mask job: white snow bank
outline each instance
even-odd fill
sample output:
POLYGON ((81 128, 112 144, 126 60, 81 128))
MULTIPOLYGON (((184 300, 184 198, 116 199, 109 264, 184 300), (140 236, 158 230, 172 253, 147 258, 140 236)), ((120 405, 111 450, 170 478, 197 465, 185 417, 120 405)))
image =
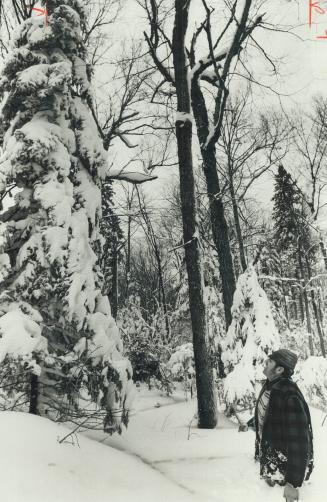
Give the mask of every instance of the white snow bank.
POLYGON ((0 416, 0 441, 1 447, 0 470, 1 474, 0 499, 4 502, 151 502, 191 502, 193 497, 186 495, 181 488, 175 486, 158 473, 138 460, 114 449, 81 436, 72 436, 60 445, 59 441, 69 432, 67 428, 39 417, 22 413, 2 412, 0 416))
MULTIPOLYGON (((126 433, 122 435, 105 436, 102 432, 88 432, 102 444, 95 442, 80 435, 71 437, 60 445, 58 441, 68 433, 67 428, 41 418, 21 413, 5 412, 0 413, 0 442, 1 446, 0 469, 1 475, 0 500, 4 502, 199 502, 237 502, 243 500, 250 502, 283 502, 283 489, 279 487, 269 488, 259 477, 259 466, 253 460, 254 444, 254 432, 239 433, 236 426, 220 414, 218 427, 214 430, 196 429, 196 418, 191 423, 196 407, 196 401, 183 402, 180 397, 168 397, 141 389, 135 404, 135 414, 126 433)), ((325 448, 327 437, 327 421, 322 425, 325 414, 312 408, 315 456, 316 465, 309 483, 300 490, 300 502, 323 502, 324 498, 327 457, 325 448)))
MULTIPOLYGON (((220 414, 217 428, 213 430, 197 429, 194 414, 196 410, 196 401, 177 402, 171 397, 159 396, 158 392, 141 389, 135 402, 136 412, 126 432, 122 436, 115 435, 108 438, 105 443, 142 458, 174 483, 193 493, 197 502, 237 502, 245 500, 249 502, 284 502, 282 487, 269 488, 259 477, 259 465, 254 460, 254 432, 238 433, 238 427, 220 414)), ((316 465, 309 483, 302 487, 300 493, 300 502, 321 502, 325 499, 324 495, 327 466, 327 455, 325 446, 327 439, 327 418, 324 427, 322 423, 325 414, 312 408, 315 456, 316 465)), ((93 438, 97 435, 99 440, 104 440, 103 433, 93 433, 93 438)))

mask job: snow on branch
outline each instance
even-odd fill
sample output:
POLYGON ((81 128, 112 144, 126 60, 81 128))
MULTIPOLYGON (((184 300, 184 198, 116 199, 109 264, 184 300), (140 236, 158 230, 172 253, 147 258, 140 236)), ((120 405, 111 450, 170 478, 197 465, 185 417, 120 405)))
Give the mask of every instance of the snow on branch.
POLYGON ((111 168, 108 174, 108 179, 120 180, 129 182, 135 184, 141 184, 145 182, 150 181, 157 179, 157 175, 150 175, 146 173, 142 172, 133 171, 129 171, 125 169, 113 169, 111 168))

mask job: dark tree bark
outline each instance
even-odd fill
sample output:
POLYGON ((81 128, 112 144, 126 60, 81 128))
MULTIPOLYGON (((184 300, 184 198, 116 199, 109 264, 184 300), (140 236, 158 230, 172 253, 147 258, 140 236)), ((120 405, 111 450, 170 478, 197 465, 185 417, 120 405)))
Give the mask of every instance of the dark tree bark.
POLYGON ((240 222, 239 213, 236 196, 234 187, 233 176, 233 171, 232 166, 229 162, 228 171, 229 169, 229 185, 234 219, 236 234, 238 243, 240 259, 241 264, 243 273, 246 270, 247 266, 244 246, 243 239, 240 222))
POLYGON ((300 276, 301 284, 301 289, 303 292, 303 298, 305 310, 305 314, 308 334, 309 336, 309 344, 310 356, 314 355, 314 351, 312 335, 312 329, 310 312, 307 292, 304 286, 305 284, 305 277, 303 263, 302 258, 302 254, 303 252, 299 246, 298 251, 298 259, 300 276))
MULTIPOLYGON (((299 306, 301 317, 301 322, 303 323, 305 319, 304 304, 303 294, 302 290, 302 286, 300 286, 299 291, 299 306)), ((301 280, 300 275, 298 269, 296 271, 296 277, 298 280, 300 284, 301 282, 301 280)))
POLYGON ((117 242, 113 251, 112 272, 112 287, 110 297, 111 313, 115 320, 117 318, 118 306, 118 255, 117 242))
MULTIPOLYGON (((252 0, 245 0, 242 13, 230 47, 224 59, 223 69, 220 75, 216 63, 214 66, 217 78, 219 82, 218 91, 215 102, 214 123, 213 132, 209 131, 209 121, 204 97, 199 84, 200 71, 193 74, 191 89, 193 113, 196 121, 203 163, 203 167, 207 185, 207 189, 210 205, 210 214, 214 241, 218 254, 223 296, 226 324, 227 329, 232 320, 231 311, 236 285, 228 232, 228 227, 225 216, 216 163, 216 145, 220 137, 225 113, 225 108, 229 93, 227 82, 233 58, 240 52, 243 42, 254 28, 256 24, 261 22, 259 18, 248 30, 246 26, 248 19, 252 0)), ((207 7, 207 34, 211 41, 211 35, 209 26, 210 20, 210 14, 207 7)), ((215 60, 211 43, 209 42, 211 58, 215 60)))
MULTIPOLYGON (((318 309, 316 300, 315 293, 312 287, 310 289, 310 293, 313 310, 314 315, 315 317, 316 325, 320 343, 321 350, 323 357, 326 357, 326 352, 325 348, 324 335, 320 321, 320 315, 318 309)), ((307 255, 306 256, 306 262, 308 273, 309 278, 313 277, 312 276, 312 272, 310 262, 307 255)))
POLYGON ((155 246, 155 248, 154 248, 158 269, 159 290, 161 290, 162 298, 162 303, 165 319, 165 325, 166 329, 167 341, 170 341, 171 334, 170 333, 170 328, 168 316, 167 302, 166 297, 166 293, 164 283, 164 279, 163 274, 161 257, 160 253, 154 233, 153 234, 155 246))
POLYGON ((173 60, 174 64, 178 115, 176 121, 176 134, 178 151, 180 182, 181 205, 183 224, 183 234, 185 246, 185 256, 189 287, 189 297, 193 337, 197 392, 199 425, 200 428, 215 428, 217 421, 217 411, 212 367, 210 363, 210 353, 208 343, 208 334, 206 316, 206 308, 203 293, 204 286, 201 259, 201 253, 198 230, 196 219, 196 204, 192 154, 192 120, 190 116, 190 99, 188 83, 188 72, 185 52, 185 37, 188 24, 188 16, 189 0, 175 0, 175 23, 173 33, 173 60))
POLYGON ((38 408, 39 388, 39 384, 37 375, 32 374, 30 380, 30 398, 29 413, 31 414, 38 415, 39 413, 38 408))
POLYGON ((222 284, 222 289, 226 327, 227 329, 232 321, 231 310, 233 303, 233 297, 236 286, 232 257, 229 240, 228 227, 225 215, 216 164, 216 154, 215 145, 212 141, 207 147, 205 146, 209 131, 209 120, 204 97, 199 84, 195 77, 192 81, 191 92, 193 113, 195 118, 203 163, 203 168, 205 176, 210 207, 210 216, 214 242, 217 250, 219 262, 219 267, 222 284))
MULTIPOLYGON (((129 295, 130 276, 131 264, 131 230, 132 218, 129 214, 128 216, 127 229, 127 233, 126 254, 126 268, 125 275, 126 279, 125 290, 125 298, 128 299, 129 295)), ((131 203, 128 207, 128 211, 130 212, 131 208, 131 203)))
POLYGON ((326 271, 327 271, 327 252, 323 241, 320 237, 319 244, 323 257, 326 271))
MULTIPOLYGON (((289 324, 290 319, 289 312, 287 304, 286 297, 285 286, 283 281, 281 281, 282 299, 282 300, 284 304, 285 317, 288 328, 290 328, 290 322, 289 324)), ((280 273, 281 277, 284 277, 284 271, 282 267, 281 268, 280 273)))

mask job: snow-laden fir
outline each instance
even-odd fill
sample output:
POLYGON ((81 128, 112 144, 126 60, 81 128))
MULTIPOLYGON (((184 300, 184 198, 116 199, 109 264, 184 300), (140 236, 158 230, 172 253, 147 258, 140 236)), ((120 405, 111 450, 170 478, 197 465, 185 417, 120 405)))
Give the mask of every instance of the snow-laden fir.
POLYGON ((228 374, 224 382, 224 390, 227 402, 231 403, 244 402, 254 402, 258 385, 263 379, 262 372, 264 363, 268 354, 279 348, 279 335, 275 325, 266 294, 259 284, 255 268, 250 265, 245 272, 239 276, 234 297, 232 312, 232 322, 225 337, 222 341, 223 354, 222 358, 228 374))
POLYGON ((0 349, 1 371, 8 390, 15 399, 26 391, 30 375, 38 412, 48 413, 51 408, 61 413, 71 405, 78 406, 78 391, 84 386, 88 395, 106 410, 105 425, 110 430, 121 429, 121 420, 126 423, 132 386, 130 362, 122 356, 122 345, 119 332, 111 313, 108 298, 102 295, 103 278, 99 264, 103 242, 99 229, 101 214, 101 186, 108 173, 108 161, 88 106, 91 102, 90 71, 82 38, 82 28, 85 16, 80 0, 48 0, 47 5, 49 16, 48 26, 44 25, 44 17, 32 17, 23 22, 13 37, 11 51, 4 65, 0 82, 0 96, 3 101, 1 117, 3 144, 3 154, 0 161, 0 185, 2 194, 16 186, 13 203, 2 216, 0 232, 0 275, 2 283, 0 302, 0 349), (26 374, 19 386, 15 380, 15 373, 26 374))

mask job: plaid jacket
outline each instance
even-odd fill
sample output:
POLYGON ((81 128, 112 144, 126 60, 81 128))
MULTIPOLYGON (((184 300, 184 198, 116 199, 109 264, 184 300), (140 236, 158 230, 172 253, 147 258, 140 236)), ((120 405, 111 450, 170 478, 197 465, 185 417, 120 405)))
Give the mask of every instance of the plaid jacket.
POLYGON ((266 382, 261 391, 257 403, 265 389, 270 389, 270 398, 264 421, 261 440, 258 431, 258 403, 256 407, 255 417, 256 439, 256 458, 260 460, 260 474, 265 477, 271 478, 283 484, 288 482, 297 487, 302 485, 304 478, 308 480, 313 468, 313 454, 312 429, 309 409, 301 392, 295 383, 289 378, 282 377, 272 382, 266 382))

